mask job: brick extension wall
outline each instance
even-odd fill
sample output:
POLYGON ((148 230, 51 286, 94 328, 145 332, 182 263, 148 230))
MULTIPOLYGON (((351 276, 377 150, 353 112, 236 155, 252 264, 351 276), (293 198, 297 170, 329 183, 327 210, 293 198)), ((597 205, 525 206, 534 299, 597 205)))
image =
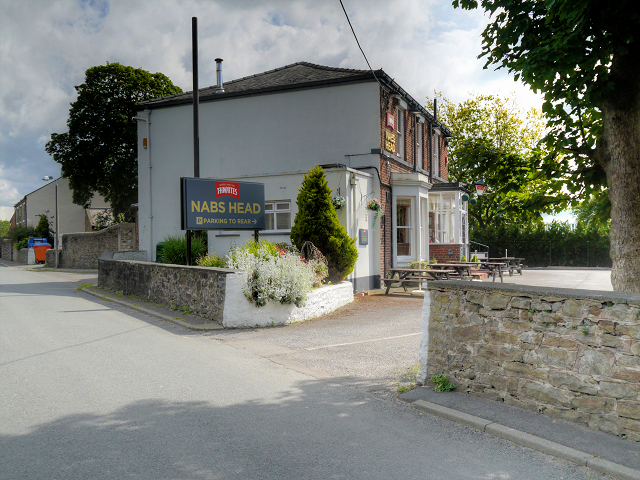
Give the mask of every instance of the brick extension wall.
POLYGON ((429 259, 436 258, 438 262, 457 261, 461 259, 461 244, 445 244, 429 243, 429 259), (452 254, 448 254, 451 249, 452 254))
MULTIPOLYGON (((382 86, 380 100, 380 148, 389 152, 393 156, 380 155, 380 170, 381 181, 385 184, 390 184, 391 172, 414 172, 415 156, 413 146, 415 142, 415 125, 410 114, 404 110, 404 155, 403 159, 396 158, 398 140, 397 131, 386 126, 386 113, 392 113, 397 126, 397 111, 398 101, 391 96, 391 90, 382 86), (393 132, 396 143, 396 151, 389 151, 385 146, 387 132, 393 132)), ((382 276, 392 267, 392 240, 393 236, 391 202, 387 200, 387 192, 391 197, 391 189, 381 184, 381 215, 384 215, 384 224, 381 220, 380 228, 381 244, 380 260, 382 276)), ((433 150, 429 148, 429 126, 428 122, 424 124, 417 123, 417 127, 422 129, 422 164, 417 165, 417 169, 428 175, 429 165, 429 155, 433 150)), ((440 159, 439 170, 433 174, 444 179, 448 179, 448 157, 445 140, 441 135, 437 146, 440 150, 440 159)), ((441 252, 437 249, 436 258, 441 261, 446 260, 460 260, 460 245, 449 246, 441 252), (454 254, 450 256, 447 252, 449 248, 454 248, 454 254)))
POLYGON ((458 386, 457 391, 474 394, 531 410, 553 417, 583 424, 591 428, 640 441, 640 295, 609 292, 594 292, 509 285, 479 284, 456 282, 430 282, 423 309, 423 333, 420 351, 420 366, 418 381, 422 383, 433 374, 446 373, 458 386))

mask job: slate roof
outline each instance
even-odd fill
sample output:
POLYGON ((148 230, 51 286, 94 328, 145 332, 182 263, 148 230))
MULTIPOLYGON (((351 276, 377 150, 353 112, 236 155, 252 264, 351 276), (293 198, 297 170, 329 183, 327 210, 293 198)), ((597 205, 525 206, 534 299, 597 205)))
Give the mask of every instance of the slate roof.
MULTIPOLYGON (((433 115, 417 102, 382 70, 373 71, 331 67, 313 64, 308 62, 299 62, 285 66, 223 83, 224 93, 215 93, 217 85, 199 89, 199 102, 203 103, 236 97, 274 93, 281 91, 315 88, 336 84, 343 84, 380 81, 402 96, 413 107, 419 109, 424 116, 430 121, 434 123, 433 115)), ((160 108, 185 104, 192 104, 194 94, 190 91, 155 99, 147 100, 138 104, 138 110, 160 108)), ((434 122, 444 130, 445 135, 450 135, 448 129, 439 122, 434 122)))

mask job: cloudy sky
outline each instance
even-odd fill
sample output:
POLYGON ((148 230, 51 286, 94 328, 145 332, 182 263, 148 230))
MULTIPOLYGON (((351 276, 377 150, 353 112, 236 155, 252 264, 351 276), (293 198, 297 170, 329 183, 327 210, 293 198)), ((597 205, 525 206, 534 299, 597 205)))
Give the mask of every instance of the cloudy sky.
MULTIPOLYGON (((215 84, 215 57, 222 57, 225 81, 301 61, 336 67, 366 69, 367 65, 355 41, 338 0, 0 0, 0 219, 11 219, 14 204, 26 194, 43 185, 42 176, 59 176, 60 168, 43 149, 52 132, 65 132, 69 103, 75 100, 75 85, 83 83, 85 70, 91 66, 114 62, 165 74, 185 91, 191 90, 191 17, 198 16, 200 87, 215 84)), ((373 69, 382 68, 415 98, 424 101, 437 90, 453 101, 462 101, 472 92, 508 94, 514 92, 523 106, 540 106, 540 98, 504 71, 483 70, 484 61, 476 59, 481 47, 480 35, 487 21, 482 12, 455 10, 449 0, 343 0, 361 45, 373 69)))

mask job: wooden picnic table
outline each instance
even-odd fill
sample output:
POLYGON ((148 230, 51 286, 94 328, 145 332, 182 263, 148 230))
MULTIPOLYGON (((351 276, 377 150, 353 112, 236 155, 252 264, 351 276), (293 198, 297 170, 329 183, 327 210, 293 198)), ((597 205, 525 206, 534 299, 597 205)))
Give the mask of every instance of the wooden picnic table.
POLYGON ((434 269, 430 268, 424 269, 398 268, 393 268, 388 270, 390 278, 384 278, 383 281, 387 286, 386 293, 387 294, 394 283, 401 284, 406 292, 406 283, 416 283, 420 284, 429 280, 441 280, 444 278, 449 279, 451 274, 457 273, 455 269, 434 269))
POLYGON ((514 271, 517 271, 521 276, 523 267, 522 262, 525 258, 517 257, 502 257, 500 258, 489 258, 488 260, 491 262, 501 262, 505 264, 510 276, 513 276, 514 271))
POLYGON ((480 262, 479 270, 486 269, 493 277, 493 283, 496 279, 497 274, 500 278, 502 284, 503 282, 503 268, 507 268, 505 262, 493 262, 490 261, 486 262, 480 262))
POLYGON ((471 268, 476 264, 473 262, 467 262, 463 263, 460 262, 456 263, 433 263, 429 264, 429 268, 442 269, 454 269, 457 275, 464 278, 465 274, 471 279, 471 268))
MULTIPOLYGON (((476 270, 479 271, 485 270, 489 272, 493 277, 493 282, 495 282, 496 276, 500 277, 501 282, 503 282, 503 267, 506 268, 506 262, 501 261, 499 262, 484 261, 472 262, 463 262, 461 261, 456 264, 450 263, 436 264, 432 264, 429 266, 440 265, 450 265, 453 267, 454 265, 463 266, 469 266, 468 271, 470 276, 472 276, 471 267, 476 267, 476 270)), ((458 273, 462 276, 461 272, 458 273)))

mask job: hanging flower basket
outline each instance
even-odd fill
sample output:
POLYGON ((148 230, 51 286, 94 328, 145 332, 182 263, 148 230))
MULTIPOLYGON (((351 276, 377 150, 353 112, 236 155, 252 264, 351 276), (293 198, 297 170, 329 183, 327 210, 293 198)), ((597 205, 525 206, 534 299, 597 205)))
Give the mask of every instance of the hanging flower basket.
POLYGON ((375 228, 376 222, 379 215, 379 213, 381 209, 381 205, 379 200, 375 198, 371 199, 366 205, 366 208, 374 212, 374 218, 372 226, 372 228, 375 228))
POLYGON ((346 204, 346 200, 345 197, 339 196, 335 196, 333 197, 332 197, 331 201, 335 209, 339 209, 346 204))
POLYGON ((375 198, 371 199, 366 205, 367 209, 375 212, 379 212, 381 208, 381 205, 379 200, 375 198))

